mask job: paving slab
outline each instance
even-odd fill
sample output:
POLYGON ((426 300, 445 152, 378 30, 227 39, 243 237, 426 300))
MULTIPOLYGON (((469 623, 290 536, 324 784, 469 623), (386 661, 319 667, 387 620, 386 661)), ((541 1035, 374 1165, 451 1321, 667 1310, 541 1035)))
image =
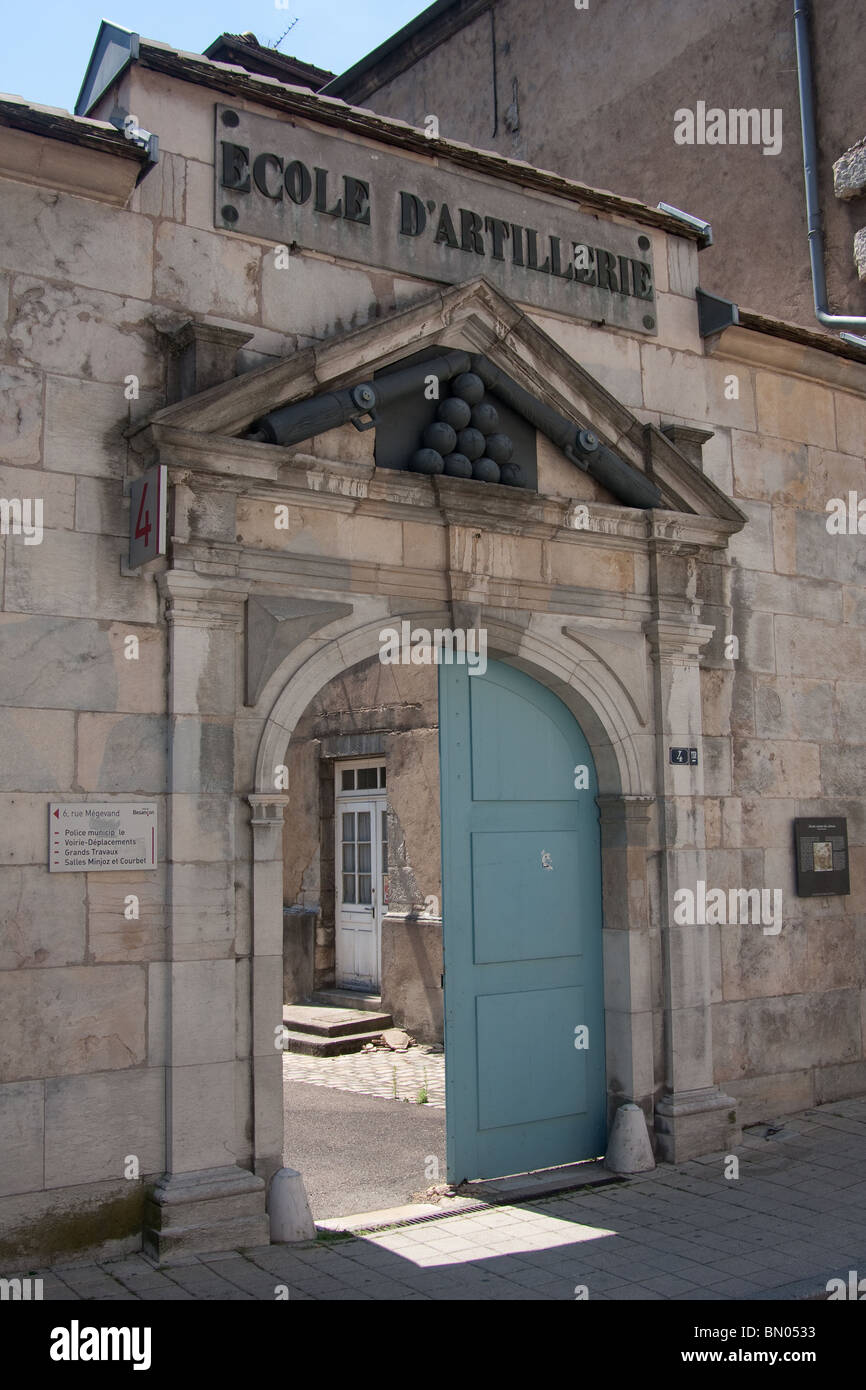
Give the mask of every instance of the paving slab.
POLYGON ((590 1300, 609 1301, 807 1301, 827 1298, 827 1280, 866 1270, 866 1183, 862 1178, 861 1135, 866 1146, 866 1097, 791 1117, 737 1151, 743 1159, 738 1180, 724 1178, 724 1164, 697 1160, 677 1166, 661 1165, 653 1175, 521 1201, 492 1203, 477 1201, 441 1213, 431 1204, 401 1204, 395 1208, 357 1210, 347 1222, 369 1221, 375 1227, 366 1234, 342 1235, 329 1221, 318 1242, 212 1253, 158 1268, 142 1256, 61 1266, 35 1273, 45 1279, 45 1297, 114 1301, 141 1299, 271 1300, 279 1283, 296 1299, 386 1301, 573 1300, 575 1286, 587 1286, 590 1300), (832 1186, 825 1177, 849 1169, 853 1183, 832 1186), (796 1131, 803 1151, 795 1151, 783 1131, 796 1131), (836 1115, 845 1119, 845 1126, 828 1122, 836 1115), (775 1195, 768 1205, 767 1182, 775 1195))

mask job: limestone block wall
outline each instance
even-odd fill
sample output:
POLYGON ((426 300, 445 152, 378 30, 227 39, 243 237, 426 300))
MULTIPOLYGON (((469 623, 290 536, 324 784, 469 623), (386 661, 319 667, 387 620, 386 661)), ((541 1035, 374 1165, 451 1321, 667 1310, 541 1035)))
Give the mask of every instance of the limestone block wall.
POLYGON ((163 1033, 160 1020, 165 988, 166 645, 154 577, 123 578, 120 563, 128 548, 125 425, 161 403, 162 364, 151 329, 152 238, 150 223, 121 208, 4 180, 0 194, 0 493, 42 506, 42 536, 5 535, 0 676, 0 818, 3 826, 0 873, 0 1251, 3 1261, 100 1242, 138 1243, 142 1182, 125 1177, 131 1155, 141 1176, 162 1171, 164 1158, 163 1033), (110 798, 156 801, 159 809, 158 870, 150 873, 48 874, 48 802, 110 798), (127 400, 126 374, 136 377, 137 397, 127 400), (130 894, 139 900, 136 918, 125 913, 130 894))
MULTIPOLYGON (((751 521, 732 542, 730 569, 706 568, 700 580, 709 604, 730 612, 730 625, 719 629, 702 678, 706 756, 707 882, 721 887, 757 885, 783 890, 783 929, 773 936, 751 926, 714 926, 714 1067, 726 1090, 740 1099, 743 1120, 863 1091, 866 1086, 866 813, 866 779, 866 552, 862 534, 829 534, 827 503, 865 490, 866 406, 862 396, 768 366, 746 369, 754 417, 718 434, 717 449, 730 447, 730 462, 718 456, 718 474, 751 521), (846 815, 850 845, 851 896, 797 898, 791 833, 794 816, 846 815), (723 629, 739 638, 739 657, 727 661, 719 640, 723 629)), ((719 365, 743 375, 742 367, 719 358, 719 365)))

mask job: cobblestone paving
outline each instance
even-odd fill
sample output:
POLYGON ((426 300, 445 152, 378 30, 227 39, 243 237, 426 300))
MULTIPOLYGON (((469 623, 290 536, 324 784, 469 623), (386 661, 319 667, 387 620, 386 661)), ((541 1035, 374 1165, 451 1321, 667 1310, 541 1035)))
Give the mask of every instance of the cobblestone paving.
POLYGON ((157 1268, 142 1255, 95 1263, 63 1265, 40 1271, 46 1300, 271 1300, 289 1293, 291 1300, 574 1300, 576 1288, 585 1287, 590 1300, 668 1300, 793 1299, 826 1296, 827 1279, 866 1269, 866 1098, 837 1102, 787 1118, 774 1136, 752 1130, 738 1149, 739 1178, 725 1179, 725 1155, 720 1153, 600 1188, 589 1188, 531 1204, 487 1207, 345 1239, 332 1239, 296 1246, 269 1246, 194 1256, 157 1268))
POLYGON ((327 1058, 306 1056, 289 1052, 283 1054, 284 1076, 286 1080, 324 1086, 378 1097, 416 1102, 419 1090, 426 1083, 429 1105, 438 1108, 445 1107, 444 1053, 430 1052, 422 1045, 416 1045, 401 1053, 379 1048, 370 1052, 364 1051, 327 1058))

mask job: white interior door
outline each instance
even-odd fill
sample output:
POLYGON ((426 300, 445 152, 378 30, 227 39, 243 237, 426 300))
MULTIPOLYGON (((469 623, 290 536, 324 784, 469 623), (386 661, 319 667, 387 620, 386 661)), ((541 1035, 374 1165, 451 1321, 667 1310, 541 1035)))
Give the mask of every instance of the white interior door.
POLYGON ((383 908, 383 878, 387 870, 387 831, 386 798, 338 798, 336 804, 336 980, 338 987, 378 991, 380 986, 380 931, 383 908))

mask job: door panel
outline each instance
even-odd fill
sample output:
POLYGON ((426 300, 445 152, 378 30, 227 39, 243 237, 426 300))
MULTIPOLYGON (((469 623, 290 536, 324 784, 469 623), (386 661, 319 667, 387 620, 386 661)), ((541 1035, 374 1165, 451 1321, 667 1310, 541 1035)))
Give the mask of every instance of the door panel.
POLYGON ((385 808, 385 801, 341 800, 338 796, 336 806, 336 981, 338 987, 374 989, 379 987, 379 921, 382 891, 382 845, 380 835, 381 818, 385 808))
POLYGON ((601 877, 596 775, 589 747, 573 716, 552 693, 524 673, 491 660, 484 675, 469 675, 465 666, 440 666, 440 743, 444 910, 446 1105, 449 1181, 495 1176, 598 1157, 605 1145, 601 877), (589 787, 575 790, 575 767, 587 767, 589 787))

